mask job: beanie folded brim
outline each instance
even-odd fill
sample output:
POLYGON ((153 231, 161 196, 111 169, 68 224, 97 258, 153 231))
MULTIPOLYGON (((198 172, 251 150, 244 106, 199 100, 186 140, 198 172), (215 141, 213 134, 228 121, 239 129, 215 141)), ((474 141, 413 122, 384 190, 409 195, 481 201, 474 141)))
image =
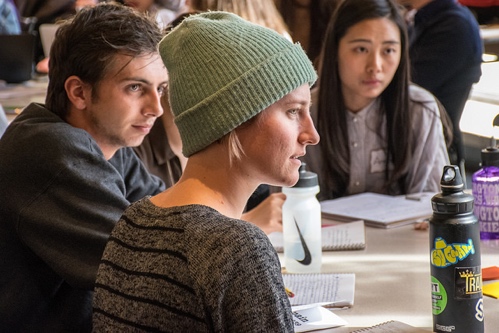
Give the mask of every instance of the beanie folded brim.
POLYGON ((281 51, 265 61, 249 70, 241 76, 198 104, 183 112, 175 118, 175 122, 179 129, 180 133, 190 133, 182 136, 183 148, 183 154, 188 157, 194 153, 201 150, 222 137, 249 119, 248 110, 253 110, 253 116, 265 109, 304 84, 312 85, 316 81, 317 76, 311 64, 303 61, 304 54, 300 45, 290 43, 290 47, 281 51))

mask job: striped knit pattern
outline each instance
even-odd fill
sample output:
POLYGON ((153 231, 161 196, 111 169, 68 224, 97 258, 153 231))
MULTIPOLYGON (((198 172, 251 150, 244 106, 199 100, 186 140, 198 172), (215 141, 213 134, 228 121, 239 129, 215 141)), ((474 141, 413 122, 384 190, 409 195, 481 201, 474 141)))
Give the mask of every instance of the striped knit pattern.
POLYGON ((231 219, 206 206, 192 205, 165 209, 156 207, 146 198, 128 208, 112 233, 103 255, 96 282, 94 298, 94 332, 294 332, 289 302, 284 291, 278 258, 266 235, 259 229, 247 222, 231 219))

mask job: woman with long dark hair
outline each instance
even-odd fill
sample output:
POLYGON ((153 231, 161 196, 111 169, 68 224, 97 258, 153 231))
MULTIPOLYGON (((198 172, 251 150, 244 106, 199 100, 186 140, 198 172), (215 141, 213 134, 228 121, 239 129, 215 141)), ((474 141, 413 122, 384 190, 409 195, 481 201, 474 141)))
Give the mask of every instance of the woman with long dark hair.
POLYGON ((326 199, 364 192, 372 192, 392 194, 413 193, 424 191, 437 191, 443 166, 449 163, 437 101, 429 92, 410 83, 408 51, 408 41, 405 23, 397 5, 391 0, 345 0, 337 8, 328 25, 321 58, 318 87, 312 97, 316 107, 312 110, 321 139, 319 146, 311 147, 305 159, 311 169, 319 174, 321 185, 320 199, 326 199))

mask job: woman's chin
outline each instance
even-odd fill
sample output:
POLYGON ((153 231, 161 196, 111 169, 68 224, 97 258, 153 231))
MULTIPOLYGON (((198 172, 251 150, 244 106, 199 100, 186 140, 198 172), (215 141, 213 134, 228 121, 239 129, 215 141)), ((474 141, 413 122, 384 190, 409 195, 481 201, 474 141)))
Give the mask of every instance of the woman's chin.
POLYGON ((299 178, 298 171, 295 176, 291 177, 288 178, 284 183, 283 187, 291 187, 295 185, 298 182, 299 178))

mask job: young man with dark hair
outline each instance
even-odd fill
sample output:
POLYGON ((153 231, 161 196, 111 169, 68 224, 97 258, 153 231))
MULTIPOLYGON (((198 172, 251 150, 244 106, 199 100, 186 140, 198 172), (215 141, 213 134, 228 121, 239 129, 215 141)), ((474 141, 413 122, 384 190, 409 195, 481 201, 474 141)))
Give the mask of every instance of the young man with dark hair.
POLYGON ((91 310, 92 292, 101 255, 110 233, 126 207, 147 195, 154 195, 164 189, 164 183, 158 178, 149 174, 130 147, 139 145, 163 111, 159 100, 167 85, 167 72, 156 49, 162 34, 154 21, 125 6, 104 3, 94 7, 82 9, 73 19, 59 28, 50 55, 49 85, 45 105, 32 103, 10 124, 0 142, 0 331, 19 332, 87 332, 91 330, 91 310))

